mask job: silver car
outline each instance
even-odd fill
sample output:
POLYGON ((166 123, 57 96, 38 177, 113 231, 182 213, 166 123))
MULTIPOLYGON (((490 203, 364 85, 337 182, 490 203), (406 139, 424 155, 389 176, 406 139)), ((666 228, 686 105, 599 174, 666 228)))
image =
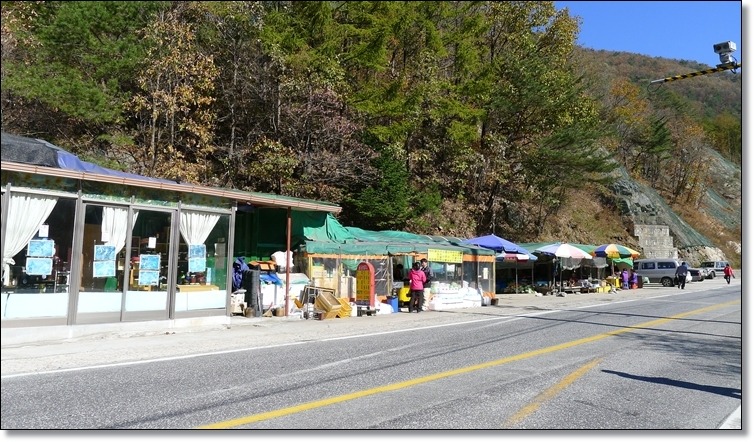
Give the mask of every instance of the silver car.
POLYGON ((705 269, 693 268, 689 268, 689 273, 691 276, 691 281, 704 281, 705 278, 706 280, 706 271, 705 269))

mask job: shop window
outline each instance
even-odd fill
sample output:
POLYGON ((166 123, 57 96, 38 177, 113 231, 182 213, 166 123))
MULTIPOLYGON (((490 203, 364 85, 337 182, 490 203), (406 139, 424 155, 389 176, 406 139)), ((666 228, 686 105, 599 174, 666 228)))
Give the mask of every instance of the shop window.
MULTIPOLYGON (((128 209, 124 207, 87 204, 85 208, 85 219, 82 249, 82 254, 78 308, 78 314, 101 313, 121 312, 124 273, 126 268, 126 259, 127 253, 126 240, 130 227, 128 223, 128 209)), ((134 211, 134 221, 138 216, 138 211, 134 211)), ((83 319, 79 315, 78 320, 83 319)))
POLYGON ((177 289, 175 310, 178 312, 205 309, 222 309, 226 308, 227 290, 227 267, 228 245, 227 241, 231 216, 192 211, 182 211, 180 221, 180 234, 179 253, 177 263, 177 289))
POLYGON ((13 192, 10 198, 4 235, 3 252, 4 264, 3 268, 2 305, 3 319, 39 318, 58 318, 67 316, 69 300, 69 284, 73 231, 76 204, 74 199, 51 196, 13 192))

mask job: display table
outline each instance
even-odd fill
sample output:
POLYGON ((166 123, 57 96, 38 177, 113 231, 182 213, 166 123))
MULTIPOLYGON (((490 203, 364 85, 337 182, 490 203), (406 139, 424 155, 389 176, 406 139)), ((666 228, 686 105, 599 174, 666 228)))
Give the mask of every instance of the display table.
POLYGON ((440 310, 477 307, 482 306, 482 295, 477 289, 473 289, 466 287, 461 287, 449 286, 446 284, 439 284, 434 287, 431 292, 429 298, 429 302, 426 301, 428 297, 426 293, 427 289, 425 289, 425 305, 428 310, 440 310))
POLYGON ((201 292, 219 290, 219 286, 208 284, 187 284, 181 285, 177 285, 178 291, 183 292, 201 292))

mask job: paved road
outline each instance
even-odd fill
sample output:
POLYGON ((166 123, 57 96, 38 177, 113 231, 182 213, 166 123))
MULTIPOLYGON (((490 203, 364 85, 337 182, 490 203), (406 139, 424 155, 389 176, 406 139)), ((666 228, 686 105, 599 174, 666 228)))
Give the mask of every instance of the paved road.
MULTIPOLYGON (((8 344, 3 339, 0 375, 4 376, 103 364, 125 363, 158 358, 173 358, 213 352, 231 351, 266 346, 351 336, 358 334, 374 334, 420 326, 437 326, 495 316, 513 316, 540 311, 582 307, 591 305, 676 294, 680 289, 651 284, 641 289, 604 293, 576 294, 565 296, 537 296, 529 294, 513 294, 499 295, 499 305, 441 311, 428 311, 410 314, 405 312, 392 314, 320 320, 305 320, 280 317, 247 318, 242 316, 232 316, 230 325, 201 325, 158 331, 140 332, 131 330, 123 332, 114 331, 65 340, 46 340, 17 344, 8 344)), ((711 280, 686 284, 688 292, 727 285, 721 277, 711 280)), ((740 279, 734 279, 731 285, 740 285, 740 279)))
MULTIPOLYGON (((34 373, 84 369, 104 365, 129 365, 157 359, 195 358, 197 354, 214 354, 222 352, 238 352, 253 348, 286 344, 295 344, 314 340, 335 339, 362 334, 371 335, 418 327, 436 327, 483 318, 513 316, 550 310, 569 309, 639 299, 676 295, 680 289, 662 287, 658 285, 648 285, 641 289, 624 291, 613 294, 577 294, 564 297, 504 294, 499 305, 439 312, 405 313, 332 319, 323 321, 280 318, 247 318, 240 316, 233 317, 230 325, 189 327, 158 332, 103 333, 82 338, 54 341, 46 341, 2 346, 1 374, 3 379, 29 375, 34 373)), ((685 290, 690 292, 727 285, 722 278, 687 284, 685 290)), ((741 428, 740 408, 722 428, 741 428)), ((733 280, 731 286, 740 284, 740 278, 733 280)))

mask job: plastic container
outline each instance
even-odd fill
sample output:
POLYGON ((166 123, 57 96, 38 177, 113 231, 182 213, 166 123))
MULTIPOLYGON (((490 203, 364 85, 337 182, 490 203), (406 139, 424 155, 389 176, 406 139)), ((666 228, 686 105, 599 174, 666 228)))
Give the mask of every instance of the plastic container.
POLYGON ((409 302, 410 300, 410 288, 407 286, 405 286, 399 290, 399 294, 398 298, 400 302, 409 302))
POLYGON ((399 312, 399 301, 398 297, 388 297, 387 299, 387 303, 391 305, 394 314, 399 312))

